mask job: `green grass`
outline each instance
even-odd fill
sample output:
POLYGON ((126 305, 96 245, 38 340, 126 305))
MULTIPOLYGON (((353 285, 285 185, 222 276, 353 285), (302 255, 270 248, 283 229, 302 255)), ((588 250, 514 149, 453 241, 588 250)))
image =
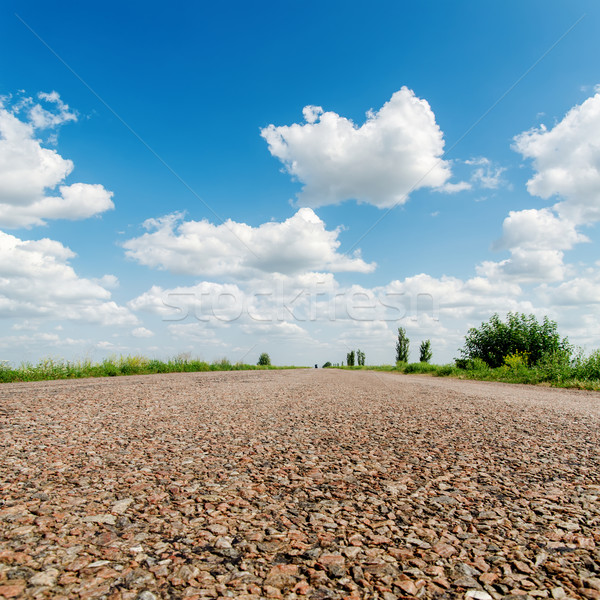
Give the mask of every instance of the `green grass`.
POLYGON ((434 376, 476 380, 539 385, 590 390, 600 390, 600 350, 587 357, 580 353, 573 358, 558 354, 545 357, 535 365, 529 367, 524 356, 517 354, 506 357, 505 364, 497 368, 491 368, 481 359, 462 361, 460 368, 455 365, 435 365, 427 363, 400 363, 396 365, 337 367, 348 370, 369 370, 407 374, 420 374, 434 376))
POLYGON ((211 363, 191 358, 185 354, 165 361, 138 356, 114 356, 106 359, 99 363, 94 363, 90 360, 68 361, 62 359, 46 358, 35 364, 29 363, 23 363, 17 367, 13 367, 6 361, 0 362, 0 383, 84 378, 93 377, 107 377, 164 373, 222 371, 283 369, 296 367, 259 366, 240 363, 231 364, 226 358, 211 363))
POLYGON ((361 366, 349 366, 333 367, 348 370, 370 370, 382 372, 393 372, 407 374, 425 374, 433 376, 445 376, 456 375, 460 370, 456 367, 452 365, 437 365, 421 362, 419 363, 399 363, 395 365, 361 366))

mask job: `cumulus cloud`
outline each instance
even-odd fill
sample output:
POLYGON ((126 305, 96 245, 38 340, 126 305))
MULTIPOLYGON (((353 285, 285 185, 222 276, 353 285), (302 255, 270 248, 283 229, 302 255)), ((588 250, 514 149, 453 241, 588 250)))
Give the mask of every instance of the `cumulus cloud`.
POLYGON ((564 282, 554 288, 544 284, 538 291, 539 295, 547 301, 560 306, 575 306, 596 305, 600 304, 600 277, 597 273, 587 277, 580 276, 564 282))
POLYGON ((600 132, 600 92, 574 107, 551 130, 543 125, 524 132, 514 138, 513 149, 521 153, 523 157, 532 160, 535 173, 527 182, 527 189, 531 194, 546 199, 555 198, 559 201, 551 207, 511 212, 504 222, 502 238, 494 245, 494 249, 508 249, 511 254, 510 258, 497 262, 484 262, 478 268, 479 273, 488 277, 512 278, 524 282, 548 282, 561 281, 570 275, 572 269, 564 263, 564 251, 569 250, 576 244, 590 240, 578 231, 578 226, 600 220, 600 132))
POLYGON ((397 293, 408 300, 407 315, 415 318, 420 314, 432 316, 438 315, 440 320, 472 317, 481 314, 497 311, 515 310, 519 305, 514 300, 520 296, 522 288, 514 282, 478 276, 465 280, 451 276, 433 277, 427 274, 423 273, 390 282, 384 289, 389 294, 397 293))
POLYGON ((412 191, 425 187, 455 192, 468 187, 465 183, 453 184, 449 182, 451 175, 450 163, 443 160, 444 146, 443 134, 427 101, 416 97, 413 91, 403 86, 378 112, 368 111, 366 122, 359 127, 351 120, 317 106, 308 106, 303 109, 304 123, 287 126, 276 126, 272 124, 260 131, 268 145, 270 153, 283 163, 288 173, 304 185, 297 198, 300 205, 315 207, 353 199, 383 208, 405 203, 412 191))
POLYGON ((55 150, 44 147, 36 136, 38 129, 54 128, 76 118, 55 92, 41 96, 58 107, 58 112, 48 111, 36 103, 29 107, 28 114, 29 120, 21 120, 18 113, 23 111, 23 101, 17 107, 7 107, 0 99, 0 227, 27 227, 44 224, 46 219, 84 219, 113 208, 112 194, 100 185, 78 183, 63 185, 64 181, 74 168, 72 161, 65 159, 55 150))
POLYGON ((560 215, 577 223, 600 220, 600 128, 600 91, 581 104, 573 107, 561 121, 550 130, 543 126, 529 130, 515 137, 514 148, 526 158, 532 159, 536 173, 527 183, 528 190, 531 194, 546 199, 557 195, 562 201, 555 206, 560 215))
POLYGON ((78 276, 69 264, 69 260, 75 256, 71 250, 57 241, 46 239, 27 242, 0 230, 0 316, 26 319, 37 317, 57 318, 109 325, 132 325, 137 323, 137 319, 127 308, 120 306, 111 300, 111 293, 99 284, 78 276))
POLYGON ((503 236, 491 246, 496 250, 509 249, 511 258, 496 262, 486 261, 477 267, 478 274, 493 279, 504 279, 508 278, 525 283, 560 281, 568 274, 568 266, 564 264, 564 251, 572 248, 575 244, 590 241, 587 237, 578 232, 574 223, 557 215, 550 208, 511 211, 503 224, 503 236))
POLYGON ((589 241, 587 237, 578 232, 574 223, 558 216, 549 208, 542 209, 531 209, 519 211, 510 211, 503 224, 503 236, 494 246, 499 249, 505 248, 559 249, 564 250, 572 248, 574 244, 589 241))
POLYGON ((375 268, 375 263, 366 263, 357 253, 351 257, 338 253, 340 228, 331 231, 327 230, 323 221, 309 208, 303 208, 284 222, 271 222, 255 227, 229 220, 221 225, 215 225, 207 221, 185 221, 180 213, 157 219, 147 220, 144 225, 148 232, 137 238, 130 239, 123 244, 127 256, 146 266, 167 270, 180 274, 230 277, 244 279, 263 276, 270 273, 293 274, 314 270, 370 272, 375 268))
POLYGON ((574 107, 551 129, 541 126, 522 133, 514 138, 513 149, 532 161, 535 173, 527 182, 527 189, 531 194, 546 199, 555 198, 559 201, 551 207, 510 212, 503 224, 503 236, 492 248, 497 249, 510 250, 510 257, 499 262, 486 261, 477 267, 479 275, 491 278, 507 278, 526 283, 559 282, 570 276, 573 269, 564 262, 564 252, 589 239, 578 231, 578 226, 600 220, 600 146, 597 141, 600 137, 600 92, 574 107))
POLYGON ((59 186, 60 195, 40 198, 29 205, 17 207, 9 203, 0 203, 0 223, 5 227, 29 227, 33 225, 44 225, 46 219, 83 220, 115 207, 111 199, 113 193, 106 190, 102 185, 77 183, 69 186, 59 186))
POLYGON ((531 248, 513 248, 510 258, 498 262, 485 261, 476 267, 478 274, 493 279, 510 279, 524 283, 547 282, 559 281, 565 279, 568 269, 564 262, 564 253, 559 250, 545 249, 539 250, 531 248))

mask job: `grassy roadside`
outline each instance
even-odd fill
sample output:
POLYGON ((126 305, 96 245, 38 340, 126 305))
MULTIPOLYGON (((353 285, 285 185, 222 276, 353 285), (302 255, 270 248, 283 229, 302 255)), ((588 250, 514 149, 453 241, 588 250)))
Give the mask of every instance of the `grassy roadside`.
POLYGON ((503 366, 496 368, 490 368, 483 361, 473 360, 462 369, 453 364, 443 365, 437 365, 426 363, 401 363, 397 365, 334 367, 349 370, 368 370, 409 374, 419 374, 442 377, 450 377, 475 380, 538 385, 600 391, 600 373, 588 363, 571 365, 557 364, 542 364, 534 366, 529 366, 518 360, 509 361, 503 366))
POLYGON ((5 362, 0 365, 0 383, 84 378, 167 373, 221 371, 285 369, 302 367, 291 367, 261 366, 238 363, 233 364, 224 359, 211 363, 187 357, 177 357, 170 359, 166 362, 141 356, 119 356, 106 359, 98 364, 89 360, 71 361, 49 358, 41 360, 36 364, 24 363, 17 367, 12 367, 5 362))

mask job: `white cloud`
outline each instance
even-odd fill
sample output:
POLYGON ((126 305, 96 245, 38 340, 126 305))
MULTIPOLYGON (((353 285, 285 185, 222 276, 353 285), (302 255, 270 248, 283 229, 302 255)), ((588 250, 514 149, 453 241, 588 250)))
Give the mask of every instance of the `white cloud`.
POLYGON ((172 324, 167 327, 169 334, 174 338, 178 340, 184 340, 191 341, 195 343, 208 344, 218 346, 223 346, 225 345, 217 336, 213 329, 209 329, 201 323, 182 323, 180 324, 172 324))
POLYGON ((543 125, 525 132, 515 137, 514 148, 526 158, 532 159, 536 173, 527 183, 528 192, 545 199, 558 195, 563 201, 554 207, 560 215, 577 223, 600 219, 600 127, 600 93, 596 93, 580 105, 573 107, 559 123, 549 130, 543 125))
POLYGON ((471 176, 471 180, 475 186, 487 189, 497 189, 503 184, 502 175, 506 169, 493 164, 490 160, 484 157, 479 157, 470 160, 466 160, 465 164, 475 167, 471 176))
POLYGON ((268 338, 277 337, 282 337, 286 339, 303 338, 309 338, 308 332, 297 324, 285 321, 281 322, 263 323, 249 323, 241 326, 242 331, 247 334, 268 336, 268 338))
POLYGON ((131 334, 133 337, 140 338, 149 338, 155 336, 154 332, 144 327, 139 327, 132 330, 131 334))
POLYGON ((91 280, 97 283, 103 287, 109 289, 115 289, 119 287, 119 279, 114 275, 110 274, 106 274, 100 278, 91 280))
POLYGON ((459 182, 457 183, 446 183, 439 187, 434 189, 434 191, 453 194, 453 193, 457 193, 462 191, 469 190, 473 187, 469 182, 459 182))
POLYGON ((542 209, 530 209, 519 211, 510 211, 503 224, 503 237, 495 244, 495 248, 520 248, 549 250, 554 249, 566 250, 572 248, 574 244, 590 241, 587 237, 577 232, 575 224, 554 214, 551 209, 546 208, 542 209))
POLYGON ((594 272, 586 277, 580 276, 564 282, 557 286, 553 287, 546 285, 540 286, 538 292, 539 296, 549 303, 559 306, 571 306, 582 307, 588 305, 596 305, 600 304, 600 274, 594 272))
POLYGON ((55 240, 45 239, 34 241, 25 241, 0 231, 0 316, 25 319, 35 317, 57 318, 109 325, 137 324, 137 318, 126 308, 118 305, 110 299, 111 293, 99 284, 87 279, 79 277, 67 262, 76 255, 68 248, 55 240))
POLYGON ((207 221, 184 221, 181 214, 174 214, 158 219, 151 219, 143 223, 148 232, 137 238, 130 239, 123 244, 127 256, 146 266, 167 270, 180 274, 228 277, 247 279, 271 273, 294 274, 314 270, 371 272, 375 267, 374 263, 367 264, 357 253, 351 257, 338 253, 340 228, 329 232, 325 227, 325 223, 309 208, 303 208, 284 222, 271 222, 255 227, 229 220, 221 225, 215 225, 207 221))
POLYGON ((188 318, 194 318, 200 321, 216 324, 236 321, 247 309, 247 300, 246 293, 235 284, 222 284, 205 281, 193 286, 180 286, 173 288, 164 288, 154 285, 147 291, 129 302, 128 306, 131 310, 151 313, 159 316, 166 322, 182 321, 188 318))
POLYGON ((297 197, 300 205, 314 207, 341 202, 350 199, 370 203, 381 208, 405 203, 412 191, 425 187, 454 191, 467 188, 468 184, 450 184, 451 171, 449 162, 442 160, 444 143, 443 134, 427 101, 416 97, 413 91, 403 86, 378 112, 368 111, 366 122, 359 127, 349 119, 332 112, 324 112, 321 107, 308 106, 302 111, 306 122, 289 126, 270 125, 261 130, 261 135, 268 142, 269 151, 283 163, 288 173, 305 185, 297 197))
POLYGON ((516 305, 510 299, 515 299, 519 297, 522 291, 521 287, 513 282, 479 276, 464 280, 455 277, 445 276, 438 278, 423 273, 391 282, 384 288, 388 294, 399 294, 408 301, 406 315, 417 319, 420 314, 435 316, 438 312, 440 317, 463 318, 485 313, 515 309, 516 305))
POLYGON ((17 331, 35 331, 39 328, 40 324, 38 321, 23 320, 13 324, 11 327, 12 330, 17 331))
MULTIPOLYGON (((62 351, 66 347, 73 347, 89 345, 90 341, 86 339, 77 339, 69 337, 62 337, 54 333, 40 332, 37 332, 26 335, 4 336, 0 338, 0 350, 7 349, 11 351, 16 347, 29 353, 35 352, 38 355, 41 348, 46 352, 52 351, 54 353, 57 349, 62 351)), ((15 361, 10 361, 13 365, 15 361)))
POLYGON ((45 197, 27 206, 21 206, 17 208, 9 203, 0 203, 0 223, 5 227, 29 227, 33 225, 44 225, 46 219, 82 220, 114 208, 114 204, 111 200, 113 193, 106 190, 102 185, 77 183, 69 186, 60 186, 60 196, 45 197))
POLYGON ((477 267, 477 272, 482 276, 494 279, 509 279, 525 283, 561 281, 569 273, 569 267, 564 264, 564 250, 568 250, 578 243, 590 241, 587 237, 578 232, 574 223, 557 215, 550 208, 510 211, 508 216, 503 222, 503 237, 491 246, 497 250, 506 249, 510 250, 510 258, 498 262, 486 261, 477 267))
POLYGON ((7 109, 0 99, 0 227, 27 227, 44 224, 44 219, 84 219, 113 208, 112 194, 100 185, 77 183, 69 185, 60 185, 58 193, 52 191, 73 171, 73 163, 59 155, 55 150, 43 147, 41 141, 36 138, 36 129, 54 127, 75 118, 54 91, 45 98, 58 106, 59 112, 53 113, 34 105, 29 109, 29 123, 18 118, 18 108, 7 109))
POLYGON ((493 279, 509 279, 523 283, 550 282, 563 280, 567 274, 568 269, 564 262, 564 253, 559 250, 544 249, 538 250, 531 248, 513 248, 510 258, 498 262, 486 261, 477 266, 476 270, 479 275, 493 279))
MULTIPOLYGON (((579 243, 590 241, 576 229, 579 225, 600 219, 600 146, 597 141, 600 137, 600 92, 571 109, 563 119, 550 130, 543 125, 522 133, 514 138, 513 148, 525 157, 533 160, 535 175, 526 183, 530 194, 545 198, 557 197, 560 201, 551 207, 510 212, 503 224, 503 237, 493 245, 494 250, 508 249, 511 257, 497 262, 486 261, 477 267, 478 274, 491 278, 506 278, 525 283, 538 283, 562 281, 573 272, 573 268, 564 262, 564 252, 579 243)), ((489 160, 483 158, 482 167, 487 168, 489 160)))
POLYGON ((48 93, 38 92, 38 99, 51 103, 55 105, 55 112, 45 109, 38 103, 32 105, 28 112, 29 119, 34 127, 39 129, 54 128, 70 121, 77 121, 77 116, 76 112, 70 110, 69 106, 63 102, 57 92, 55 91, 48 93))

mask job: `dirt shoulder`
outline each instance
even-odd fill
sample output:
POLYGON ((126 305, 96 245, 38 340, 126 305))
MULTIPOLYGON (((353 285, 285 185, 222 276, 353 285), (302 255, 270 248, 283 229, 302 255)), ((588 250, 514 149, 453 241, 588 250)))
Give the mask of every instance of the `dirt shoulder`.
POLYGON ((314 370, 193 373, 1 385, 0 393, 0 597, 141 599, 234 597, 239 598, 500 598, 511 596, 600 599, 600 393, 367 372, 314 370))

